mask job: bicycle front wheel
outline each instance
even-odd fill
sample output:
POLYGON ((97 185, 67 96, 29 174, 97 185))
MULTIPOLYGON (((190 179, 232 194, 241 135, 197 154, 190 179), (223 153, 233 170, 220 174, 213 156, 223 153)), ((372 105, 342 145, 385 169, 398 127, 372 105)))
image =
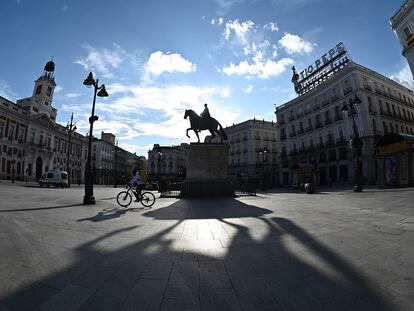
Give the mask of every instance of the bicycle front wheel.
POLYGON ((155 202, 155 197, 153 193, 149 192, 143 192, 141 195, 141 204, 146 207, 151 207, 155 202))
POLYGON ((130 193, 127 191, 123 191, 118 194, 116 199, 118 204, 122 207, 126 207, 130 205, 132 201, 132 197, 130 193))

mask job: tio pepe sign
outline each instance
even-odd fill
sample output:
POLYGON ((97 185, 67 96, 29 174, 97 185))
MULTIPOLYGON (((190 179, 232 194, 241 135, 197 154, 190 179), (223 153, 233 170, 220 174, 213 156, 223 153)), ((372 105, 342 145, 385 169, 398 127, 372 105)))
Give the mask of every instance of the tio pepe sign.
POLYGON ((307 78, 311 75, 332 62, 336 59, 342 55, 346 53, 346 49, 343 43, 342 42, 337 44, 334 48, 330 49, 328 53, 326 53, 323 55, 312 64, 310 65, 304 70, 299 73, 300 77, 300 81, 298 81, 299 83, 307 78))

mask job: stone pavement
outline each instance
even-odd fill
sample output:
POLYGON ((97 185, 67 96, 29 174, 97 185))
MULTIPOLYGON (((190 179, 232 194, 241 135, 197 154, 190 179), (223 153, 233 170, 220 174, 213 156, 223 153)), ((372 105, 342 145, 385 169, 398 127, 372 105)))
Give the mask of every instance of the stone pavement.
POLYGON ((96 206, 82 206, 83 189, 76 187, 69 189, 44 189, 0 182, 0 311, 9 310, 414 310, 414 189, 379 190, 371 189, 361 193, 346 191, 325 192, 311 195, 281 189, 276 192, 232 199, 190 200, 158 199, 152 209, 141 209, 137 203, 130 209, 118 208, 114 198, 121 188, 95 187, 96 206))

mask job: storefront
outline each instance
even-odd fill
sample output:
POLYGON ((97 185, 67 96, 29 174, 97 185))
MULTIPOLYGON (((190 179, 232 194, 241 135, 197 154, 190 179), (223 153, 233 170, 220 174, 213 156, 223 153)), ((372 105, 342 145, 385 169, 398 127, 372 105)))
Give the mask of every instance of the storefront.
POLYGON ((314 166, 310 163, 297 163, 292 166, 293 181, 292 186, 295 187, 301 187, 302 184, 309 183, 315 183, 316 180, 315 175, 315 170, 314 166))
POLYGON ((406 134, 389 133, 381 137, 376 146, 377 172, 377 183, 379 188, 407 187, 414 186, 414 136, 406 134))

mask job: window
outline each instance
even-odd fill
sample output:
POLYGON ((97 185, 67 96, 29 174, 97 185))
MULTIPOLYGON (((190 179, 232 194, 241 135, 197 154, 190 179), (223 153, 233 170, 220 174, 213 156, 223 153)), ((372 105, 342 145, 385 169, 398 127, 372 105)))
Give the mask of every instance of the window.
POLYGON ((4 133, 4 129, 5 125, 4 127, 4 122, 2 121, 0 121, 0 137, 3 137, 4 133))
POLYGON ((8 139, 10 140, 14 140, 15 130, 15 126, 14 124, 10 124, 10 126, 8 134, 8 139))
POLYGON ((49 96, 51 96, 52 89, 49 85, 47 88, 47 96, 51 97, 49 96))
POLYGON ((404 28, 403 31, 406 37, 407 40, 411 35, 411 32, 408 26, 404 28))
POLYGON ((42 89, 42 85, 38 85, 36 89, 36 93, 35 91, 36 94, 40 94, 42 89))

